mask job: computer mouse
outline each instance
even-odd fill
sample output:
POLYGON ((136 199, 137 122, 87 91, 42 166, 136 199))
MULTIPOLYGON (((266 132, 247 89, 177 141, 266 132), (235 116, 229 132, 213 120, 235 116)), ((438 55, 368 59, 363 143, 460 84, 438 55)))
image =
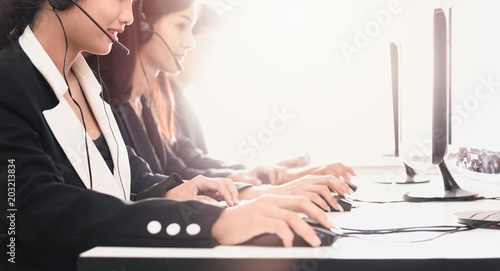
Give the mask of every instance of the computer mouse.
MULTIPOLYGON (((348 199, 341 195, 334 195, 334 197, 341 206, 342 207, 344 211, 351 211, 352 207, 352 201, 348 199)), ((330 206, 332 212, 337 212, 339 211, 330 206)))
MULTIPOLYGON (((321 246, 330 246, 338 240, 343 236, 343 231, 340 229, 335 227, 331 229, 327 229, 311 219, 305 218, 305 220, 315 231, 321 241, 321 246)), ((283 243, 280 237, 276 234, 267 233, 255 237, 241 244, 247 246, 255 246, 278 247, 283 247, 283 243)), ((311 247, 300 235, 295 234, 293 242, 293 247, 311 247)))
POLYGON ((349 186, 352 191, 356 192, 358 188, 357 185, 356 185, 349 181, 345 180, 344 179, 344 183, 345 183, 349 186))
MULTIPOLYGON (((336 194, 332 194, 332 195, 342 208, 344 212, 351 211, 352 207, 352 202, 351 200, 346 198, 343 196, 336 194)), ((340 211, 334 208, 329 204, 327 203, 329 207, 329 211, 324 209, 319 205, 313 202, 314 204, 326 212, 338 212, 340 211)))

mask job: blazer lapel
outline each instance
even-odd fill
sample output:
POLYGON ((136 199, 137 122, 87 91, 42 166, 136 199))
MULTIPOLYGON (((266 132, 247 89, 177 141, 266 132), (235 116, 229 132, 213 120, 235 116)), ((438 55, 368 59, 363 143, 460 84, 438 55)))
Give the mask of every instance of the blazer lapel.
POLYGON ((89 104, 109 147, 115 167, 113 173, 114 177, 125 190, 125 194, 128 200, 130 193, 130 170, 127 149, 109 104, 105 102, 100 96, 102 88, 98 82, 94 74, 83 57, 80 55, 76 60, 73 66, 74 71, 87 98, 89 104))
POLYGON ((59 72, 28 26, 19 40, 21 46, 34 65, 46 79, 59 100, 59 104, 53 108, 42 112, 52 132, 80 178, 87 188, 128 200, 130 192, 130 170, 128 160, 127 151, 108 105, 107 110, 110 122, 106 115, 99 94, 101 88, 81 54, 74 63, 73 68, 108 144, 115 164, 114 174, 111 173, 100 153, 90 137, 86 133, 81 123, 63 96, 68 88, 59 72), (85 145, 85 138, 87 139, 92 175, 92 185, 90 180, 87 156, 87 149, 85 145), (116 138, 114 141, 113 133, 116 138))

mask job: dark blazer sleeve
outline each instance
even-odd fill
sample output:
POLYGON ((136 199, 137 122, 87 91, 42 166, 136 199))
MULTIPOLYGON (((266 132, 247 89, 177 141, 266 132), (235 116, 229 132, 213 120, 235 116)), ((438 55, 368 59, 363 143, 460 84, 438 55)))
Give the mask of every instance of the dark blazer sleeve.
MULTIPOLYGON (((55 97, 50 97, 51 90, 40 74, 29 65, 19 67, 18 63, 26 60, 5 61, 5 55, 0 55, 0 152, 0 184, 3 188, 1 194, 5 202, 6 189, 9 183, 15 183, 15 204, 10 208, 15 208, 16 225, 15 232, 16 243, 47 253, 74 255, 98 245, 141 246, 211 247, 218 243, 211 237, 212 226, 222 212, 221 208, 196 201, 186 201, 182 202, 163 199, 147 199, 134 202, 129 202, 85 188, 77 175, 64 175, 57 163, 65 163, 64 155, 53 137, 41 114, 40 105, 55 97), (165 228, 174 223, 179 224, 181 230, 176 234, 168 235, 165 228), (192 235, 187 233, 186 228, 190 225, 198 225, 200 231, 192 235), (7 170, 9 164, 15 165, 14 173, 7 170)), ((2 230, 9 226, 8 217, 12 212, 3 207, 0 211, 2 230)))
POLYGON ((144 122, 144 126, 140 121, 134 111, 128 103, 117 103, 112 105, 116 119, 126 145, 131 147, 141 158, 149 164, 153 173, 159 174, 170 175, 176 173, 183 179, 188 180, 200 175, 208 177, 225 177, 235 170, 228 168, 201 168, 191 167, 184 162, 182 158, 178 157, 161 135, 158 130, 158 126, 147 101, 142 97, 143 106, 142 115, 144 122))
POLYGON ((226 168, 197 168, 188 166, 185 161, 175 154, 171 147, 166 144, 163 146, 166 156, 166 161, 168 161, 165 166, 165 173, 167 174, 178 173, 182 178, 187 179, 191 179, 199 175, 202 175, 208 177, 226 177, 235 170, 234 169, 226 168))
POLYGON ((133 197, 137 199, 148 197, 164 197, 166 192, 167 191, 183 183, 182 179, 174 173, 171 177, 158 174, 153 174, 149 166, 142 158, 138 157, 133 149, 127 146, 129 160, 131 172, 131 193, 139 193, 133 197))
MULTIPOLYGON (((159 174, 153 174, 149 165, 144 159, 138 156, 133 148, 127 146, 128 154, 131 167, 131 193, 138 193, 137 195, 133 195, 132 199, 139 199, 151 197, 164 197, 165 193, 172 188, 183 183, 182 178, 175 172, 179 172, 184 176, 194 176, 188 179, 196 177, 198 175, 203 175, 212 169, 200 170, 187 167, 181 159, 180 159, 166 146, 165 152, 172 156, 166 159, 170 159, 168 164, 173 168, 166 168, 166 172, 169 172, 169 177, 159 174)), ((213 170, 212 173, 215 176, 220 175, 220 177, 226 177, 232 170, 223 170, 213 170)), ((243 183, 235 183, 236 188, 240 191, 253 185, 243 183)), ((119 125, 124 125, 122 120, 118 120, 119 125)))

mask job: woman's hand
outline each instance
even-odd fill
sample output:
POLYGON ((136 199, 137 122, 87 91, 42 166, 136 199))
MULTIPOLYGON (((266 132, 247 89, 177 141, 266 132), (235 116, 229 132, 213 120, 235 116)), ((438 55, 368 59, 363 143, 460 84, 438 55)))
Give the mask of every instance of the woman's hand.
POLYGON ((276 165, 285 167, 289 169, 293 168, 297 168, 306 166, 309 164, 309 160, 307 157, 303 156, 298 156, 300 157, 297 157, 280 161, 276 163, 276 165))
POLYGON ((274 185, 279 185, 288 182, 287 168, 282 166, 274 165, 259 165, 253 169, 248 172, 248 175, 260 179, 262 183, 274 185))
POLYGON ((225 177, 228 178, 236 182, 248 183, 254 185, 261 185, 262 181, 258 178, 253 175, 250 175, 249 171, 247 170, 236 170, 234 171, 225 177))
POLYGON ((346 166, 341 163, 333 163, 331 164, 327 164, 318 166, 313 168, 312 175, 332 175, 338 178, 342 178, 345 180, 350 181, 350 176, 356 176, 354 170, 346 166))
POLYGON ((317 176, 331 175, 336 177, 340 179, 341 177, 345 180, 350 181, 350 176, 356 176, 354 170, 346 166, 341 163, 331 163, 333 164, 328 164, 316 166, 308 166, 300 168, 292 169, 288 170, 288 179, 293 180, 301 177, 307 175, 319 175, 317 176))
POLYGON ((255 198, 265 194, 292 195, 303 196, 316 204, 325 210, 330 210, 329 206, 331 206, 337 210, 344 211, 340 205, 331 194, 331 190, 336 192, 340 195, 349 195, 353 193, 349 186, 344 182, 335 177, 329 175, 327 176, 305 176, 289 183, 277 186, 259 187, 249 187, 240 192, 240 198, 246 200, 255 198))
POLYGON ((224 178, 208 178, 200 175, 183 184, 176 187, 166 192, 165 197, 169 199, 186 200, 195 198, 214 202, 215 201, 224 199, 229 206, 233 206, 239 204, 239 194, 232 180, 224 178))
POLYGON ((294 232, 299 235, 313 247, 317 247, 322 243, 313 230, 296 212, 300 212, 305 214, 314 219, 327 228, 331 228, 333 225, 328 219, 325 213, 318 208, 307 199, 303 197, 291 196, 273 196, 269 195, 260 197, 249 203, 235 207, 225 209, 214 224, 212 230, 212 237, 216 239, 221 245, 230 245, 239 244, 261 234, 268 233, 277 234, 283 241, 284 247, 291 247, 294 236, 294 232))
POLYGON ((226 177, 231 179, 236 182, 249 183, 255 185, 268 184, 277 185, 288 182, 287 168, 282 166, 272 165, 260 165, 250 170, 237 170, 231 173, 226 177))

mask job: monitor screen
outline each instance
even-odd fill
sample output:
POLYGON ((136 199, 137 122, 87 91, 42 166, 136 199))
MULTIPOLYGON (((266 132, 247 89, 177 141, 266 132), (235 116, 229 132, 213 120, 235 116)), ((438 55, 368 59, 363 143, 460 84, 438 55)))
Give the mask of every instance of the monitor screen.
MULTIPOLYGON (((391 77, 392 97, 393 113, 394 144, 394 157, 400 157, 399 147, 401 138, 400 134, 400 106, 401 106, 399 98, 400 94, 399 83, 400 57, 401 46, 391 41, 389 49, 390 49, 391 77)), ((406 175, 402 178, 392 176, 376 182, 378 183, 405 184, 426 183, 430 180, 427 176, 417 175, 416 171, 405 162, 403 162, 406 175)))
MULTIPOLYGON (((405 194, 405 199, 410 201, 449 200, 471 200, 477 198, 477 193, 468 191, 460 188, 449 171, 444 158, 447 152, 448 142, 449 122, 451 113, 450 104, 450 95, 448 85, 448 26, 445 12, 440 8, 435 8, 433 14, 433 50, 432 57, 433 61, 432 88, 431 110, 432 115, 431 122, 431 139, 430 158, 428 162, 438 166, 440 171, 444 186, 443 190, 424 189, 421 191, 415 191, 405 194)), ((419 158, 420 157, 410 155, 409 159, 419 158)), ((404 127, 413 123, 403 123, 404 127)), ((421 112, 427 109, 422 107, 421 112)), ((416 111, 412 113, 418 115, 416 111)))
POLYGON ((447 150, 448 143, 449 111, 450 113, 448 86, 447 87, 448 76, 447 69, 448 45, 447 40, 448 36, 446 15, 442 9, 434 9, 434 29, 433 33, 434 39, 433 62, 433 99, 432 122, 432 163, 437 165, 441 163, 447 150))
POLYGON ((447 58, 448 50, 447 20, 445 14, 441 8, 433 9, 429 8, 419 13, 422 17, 416 18, 410 29, 406 30, 416 33, 412 39, 405 40, 401 61, 402 65, 401 70, 402 76, 401 80, 400 111, 401 122, 400 123, 401 135, 400 155, 410 166, 416 169, 427 169, 441 162, 446 152, 447 147, 448 119, 449 106, 448 93, 447 58))
POLYGON ((394 156, 399 158, 399 143, 400 139, 399 124, 399 68, 399 49, 397 44, 391 41, 390 46, 390 52, 391 74, 392 97, 393 111, 393 117, 394 139, 394 156))

